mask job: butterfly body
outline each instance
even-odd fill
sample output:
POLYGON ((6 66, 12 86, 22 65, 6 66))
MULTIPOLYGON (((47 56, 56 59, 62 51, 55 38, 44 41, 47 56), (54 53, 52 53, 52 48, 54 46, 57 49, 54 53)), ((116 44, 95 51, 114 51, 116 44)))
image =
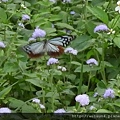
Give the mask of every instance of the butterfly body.
POLYGON ((62 37, 58 37, 48 40, 46 40, 39 42, 32 43, 27 45, 23 46, 23 50, 28 54, 30 58, 36 58, 41 56, 44 55, 44 54, 46 51, 48 55, 52 57, 54 57, 58 56, 63 53, 64 53, 64 48, 62 47, 66 47, 70 42, 70 41, 74 39, 74 37, 72 36, 60 36, 62 37))

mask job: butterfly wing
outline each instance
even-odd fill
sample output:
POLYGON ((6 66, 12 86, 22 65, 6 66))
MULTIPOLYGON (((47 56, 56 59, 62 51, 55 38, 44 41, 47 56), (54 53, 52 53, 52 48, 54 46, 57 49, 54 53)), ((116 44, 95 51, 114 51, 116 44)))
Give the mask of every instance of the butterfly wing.
POLYGON ((48 41, 47 47, 47 51, 48 55, 53 56, 51 57, 55 57, 61 55, 63 52, 64 54, 64 48, 62 47, 66 47, 70 42, 70 41, 74 39, 74 37, 72 36, 60 36, 62 37, 57 37, 48 41))
POLYGON ((36 58, 42 56, 45 52, 45 47, 44 49, 45 42, 44 41, 42 42, 37 42, 23 46, 23 50, 28 54, 30 58, 36 58))

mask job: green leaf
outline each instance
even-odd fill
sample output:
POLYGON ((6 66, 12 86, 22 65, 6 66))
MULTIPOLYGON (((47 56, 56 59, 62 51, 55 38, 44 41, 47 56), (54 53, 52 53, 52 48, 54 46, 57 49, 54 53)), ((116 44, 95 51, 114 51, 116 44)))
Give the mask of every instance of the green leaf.
POLYGON ((108 16, 106 12, 101 9, 103 8, 95 7, 91 7, 87 6, 88 10, 95 16, 103 22, 103 23, 108 24, 108 16))
POLYGON ((91 39, 91 37, 86 35, 81 35, 83 36, 79 36, 72 42, 71 47, 73 47, 73 48, 78 50, 79 52, 83 51, 93 45, 95 41, 95 39, 91 39))
POLYGON ((113 113, 111 111, 104 109, 100 109, 95 113, 113 113))
POLYGON ((74 30, 74 28, 70 25, 66 23, 61 23, 57 22, 55 25, 62 28, 66 28, 72 30, 74 30))
POLYGON ((61 20, 61 17, 58 15, 51 15, 49 21, 52 21, 50 22, 61 20))
POLYGON ((54 28, 46 28, 44 29, 48 35, 52 33, 56 32, 56 29, 54 28))
POLYGON ((120 48, 120 36, 118 36, 113 39, 113 40, 116 46, 120 48))
POLYGON ((0 21, 4 23, 8 22, 7 21, 7 14, 6 14, 4 9, 0 8, 0 21))

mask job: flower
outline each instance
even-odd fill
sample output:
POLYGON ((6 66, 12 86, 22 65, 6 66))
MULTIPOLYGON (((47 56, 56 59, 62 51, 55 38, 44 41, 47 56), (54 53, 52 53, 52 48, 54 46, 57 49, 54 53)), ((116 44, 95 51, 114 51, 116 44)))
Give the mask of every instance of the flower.
POLYGON ((43 104, 39 104, 41 109, 45 109, 45 106, 43 104))
POLYGON ((21 4, 21 7, 25 9, 26 8, 28 8, 23 4, 21 4))
POLYGON ((91 107, 88 109, 92 110, 97 109, 93 106, 89 106, 91 107))
POLYGON ((59 109, 55 111, 53 112, 55 113, 65 113, 67 112, 63 109, 59 109))
POLYGON ((70 2, 72 1, 70 0, 63 0, 63 2, 71 3, 70 2))
POLYGON ((3 2, 8 2, 8 0, 0 0, 3 2))
POLYGON ((77 95, 75 98, 76 102, 78 102, 83 106, 85 106, 89 104, 90 100, 89 101, 89 96, 87 94, 83 94, 81 95, 77 95))
POLYGON ((110 29, 104 24, 103 24, 96 26, 94 29, 94 33, 101 31, 108 31, 110 29))
POLYGON ((36 39, 31 37, 31 38, 28 39, 29 43, 30 42, 36 41, 36 39))
POLYGON ((57 68, 62 71, 66 71, 67 69, 66 68, 62 66, 58 66, 57 68))
POLYGON ((54 58, 50 58, 47 62, 47 65, 51 65, 54 64, 59 63, 58 59, 54 58))
POLYGON ((11 113, 11 110, 9 108, 5 107, 1 108, 0 109, 0 113, 11 113))
POLYGON ((39 103, 40 103, 40 100, 36 98, 34 98, 33 97, 32 102, 39 103))
POLYGON ((114 95, 115 93, 112 89, 108 88, 105 92, 103 96, 105 98, 109 98, 107 97, 113 98, 116 96, 114 95))
POLYGON ((22 20, 24 20, 25 21, 30 19, 30 16, 26 14, 22 15, 22 20))
POLYGON ((114 34, 115 32, 115 30, 111 29, 108 30, 110 31, 106 34, 114 34))
POLYGON ((77 55, 78 51, 70 47, 67 48, 63 51, 66 53, 70 53, 74 55, 77 55))
POLYGON ((1 41, 0 42, 0 48, 5 48, 6 47, 4 43, 1 41))
POLYGON ((70 14, 73 15, 75 14, 75 11, 71 11, 70 14))
POLYGON ((87 59, 86 63, 91 66, 92 64, 93 66, 93 64, 98 66, 98 62, 93 58, 92 58, 88 60, 87 59))
POLYGON ((23 28, 25 28, 23 23, 18 23, 19 26, 23 28))
POLYGON ((51 2, 56 3, 56 0, 48 0, 51 2))
POLYGON ((116 12, 117 10, 120 14, 120 1, 118 1, 117 4, 118 5, 115 9, 116 12))
POLYGON ((32 38, 36 38, 35 39, 39 37, 45 37, 46 33, 44 30, 40 29, 37 27, 36 28, 33 33, 32 36, 32 38))
POLYGON ((93 97, 97 97, 98 95, 98 93, 96 91, 95 94, 94 93, 93 97))

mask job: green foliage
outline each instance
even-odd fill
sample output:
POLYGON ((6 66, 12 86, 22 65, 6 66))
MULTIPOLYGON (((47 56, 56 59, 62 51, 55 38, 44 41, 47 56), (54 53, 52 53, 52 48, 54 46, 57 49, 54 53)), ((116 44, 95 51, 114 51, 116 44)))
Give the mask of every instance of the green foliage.
POLYGON ((63 2, 60 0, 56 0, 56 3, 52 2, 48 0, 9 0, 6 2, 0 2, 0 40, 5 44, 4 48, 0 43, 0 103, 1 107, 9 107, 13 112, 28 113, 49 113, 54 111, 60 108, 64 108, 67 112, 94 113, 120 113, 120 79, 119 75, 120 71, 120 36, 119 32, 120 24, 120 16, 118 12, 114 10, 117 5, 114 0, 107 1, 105 0, 86 0, 82 1, 78 0, 73 0, 69 3, 67 2, 63 2), (76 37, 69 46, 78 52, 77 54, 65 53, 57 57, 60 63, 48 66, 47 63, 50 57, 45 54, 45 55, 35 59, 30 59, 22 49, 23 46, 29 43, 28 39, 32 36, 33 32, 36 27, 38 27, 46 32, 46 37, 37 39, 39 41, 46 39, 48 40, 57 36, 69 35, 73 35, 76 37), (75 101, 75 97, 80 94, 85 94, 89 95, 90 101, 89 105, 85 107, 81 106, 75 101), (113 89, 115 93, 115 98, 103 98, 104 93, 107 88, 113 89), (102 24, 106 24, 109 30, 104 30, 95 32, 94 30, 96 26, 102 24), (86 62, 89 58, 94 58, 98 61, 98 65, 88 64, 86 62), (23 20, 21 16, 25 14, 30 16, 30 20, 23 20), (37 98, 40 99, 40 103, 33 102, 33 98, 37 98), (58 65, 66 68, 66 70, 58 69, 58 65), (96 91, 99 95, 95 97, 93 96, 96 91), (90 106, 96 107, 92 110, 90 110, 90 106), (20 26, 19 23, 23 23, 24 27, 20 26), (41 107, 40 104, 44 105, 45 109, 41 107), (71 15, 71 11, 76 13, 72 14, 71 15))

